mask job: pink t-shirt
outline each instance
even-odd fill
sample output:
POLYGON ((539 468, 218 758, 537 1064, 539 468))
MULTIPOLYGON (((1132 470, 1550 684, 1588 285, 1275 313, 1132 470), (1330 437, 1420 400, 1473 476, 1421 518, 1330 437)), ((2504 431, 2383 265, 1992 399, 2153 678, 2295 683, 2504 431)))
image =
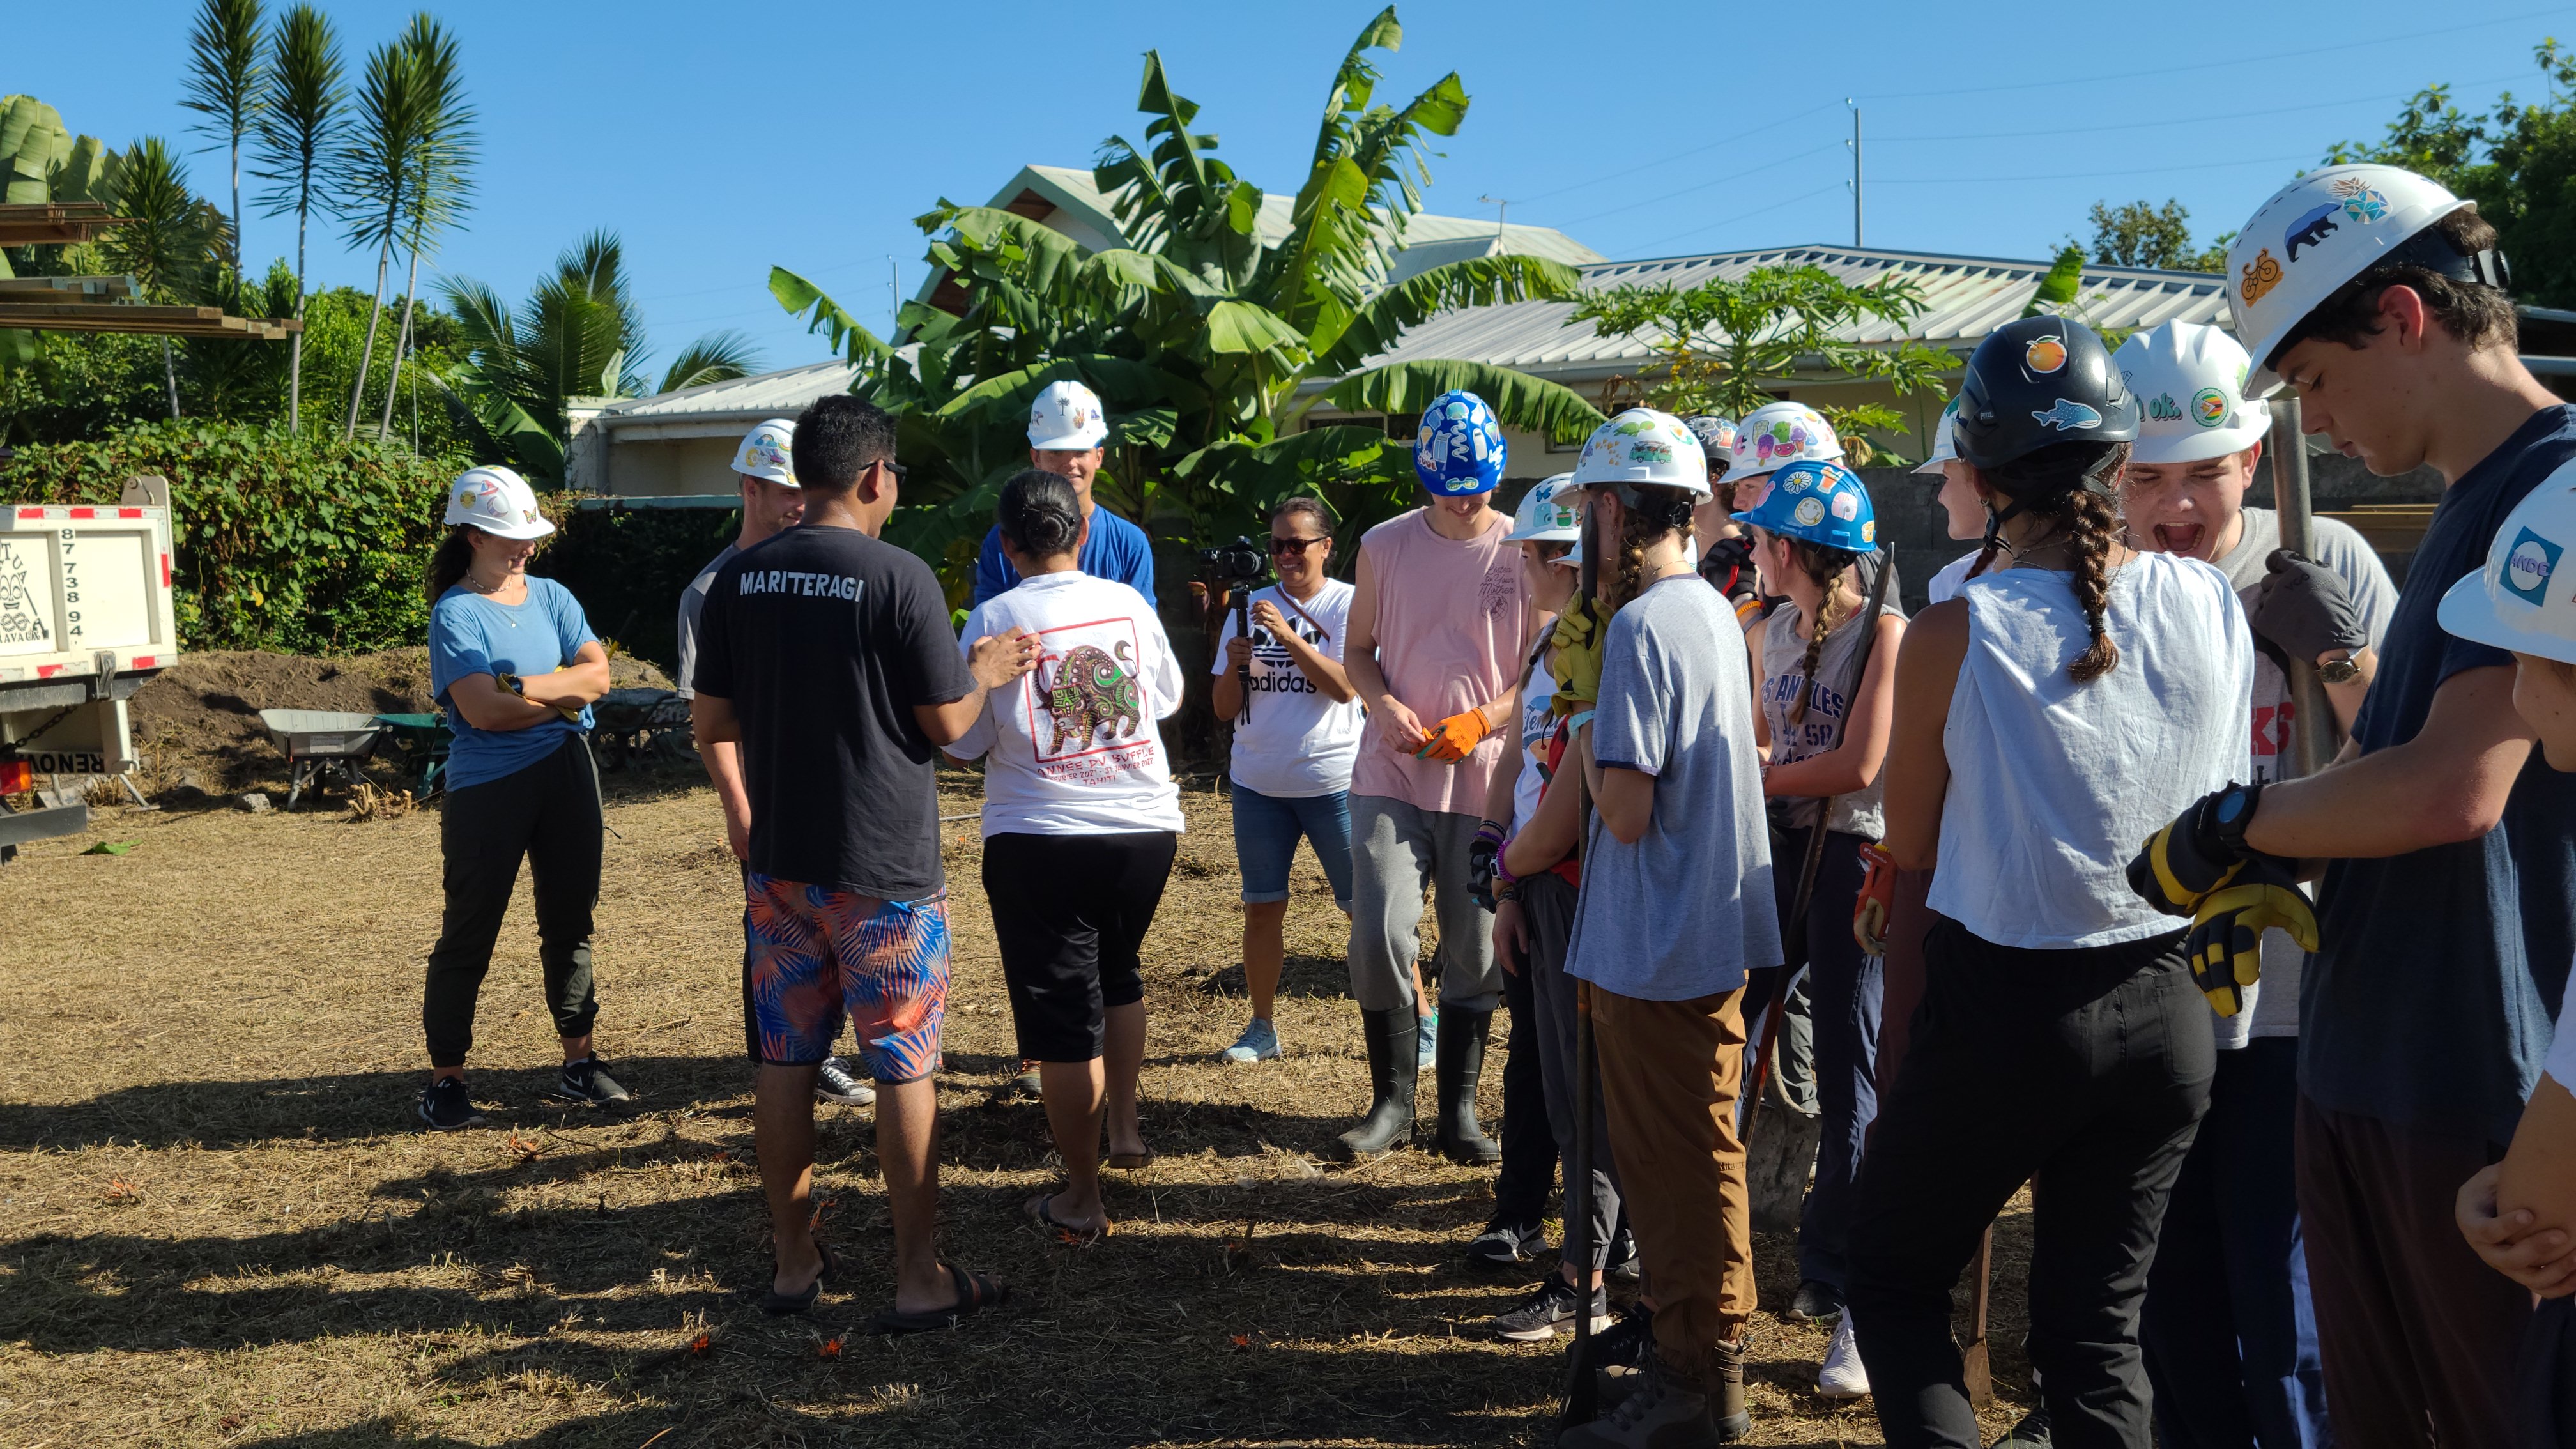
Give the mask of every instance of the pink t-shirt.
MULTIPOLYGON (((1376 594, 1377 662, 1391 692, 1428 728, 1450 716, 1505 696, 1517 674, 1527 611, 1518 550, 1504 541, 1511 519, 1498 515, 1480 537, 1465 542, 1444 538, 1433 530, 1425 509, 1418 508, 1370 529, 1361 540, 1376 594)), ((1392 746, 1383 720, 1372 719, 1355 760, 1352 793, 1401 799, 1425 811, 1481 814, 1493 774, 1505 757, 1509 722, 1455 765, 1418 759, 1392 746)))

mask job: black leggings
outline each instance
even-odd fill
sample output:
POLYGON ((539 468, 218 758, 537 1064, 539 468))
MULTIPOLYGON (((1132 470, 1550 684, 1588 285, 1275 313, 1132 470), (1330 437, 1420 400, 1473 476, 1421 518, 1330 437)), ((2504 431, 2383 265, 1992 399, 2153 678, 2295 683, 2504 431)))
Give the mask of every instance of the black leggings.
POLYGON ((445 793, 441 824, 445 905, 440 938, 429 956, 422 1018, 433 1067, 461 1067, 473 1045, 473 1021, 480 987, 487 971, 524 855, 531 872, 546 994, 559 1037, 576 1038, 589 1034, 596 1014, 590 942, 601 877, 603 816, 596 768, 583 737, 569 734, 558 750, 510 775, 445 793))
POLYGON ((1177 834, 1165 831, 1068 835, 996 834, 984 841, 983 876, 1013 1010, 1019 1053, 1023 1060, 1062 1063, 1091 1061, 1104 1055, 1106 1009, 1141 1001, 1140 947, 1159 905, 1176 854, 1177 834))

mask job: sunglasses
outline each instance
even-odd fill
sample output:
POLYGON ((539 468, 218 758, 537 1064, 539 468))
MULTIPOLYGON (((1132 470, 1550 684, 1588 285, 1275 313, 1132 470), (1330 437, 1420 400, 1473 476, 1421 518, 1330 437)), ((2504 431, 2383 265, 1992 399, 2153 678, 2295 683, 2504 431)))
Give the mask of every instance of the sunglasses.
POLYGON ((1289 556, 1299 554, 1316 544, 1330 542, 1327 537, 1301 538, 1285 538, 1273 536, 1269 542, 1273 556, 1289 556))

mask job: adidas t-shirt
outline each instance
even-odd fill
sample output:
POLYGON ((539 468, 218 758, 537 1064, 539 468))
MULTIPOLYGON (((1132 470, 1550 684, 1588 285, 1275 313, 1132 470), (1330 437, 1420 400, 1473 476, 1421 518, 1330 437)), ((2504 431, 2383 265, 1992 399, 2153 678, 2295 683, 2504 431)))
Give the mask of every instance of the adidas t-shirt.
MULTIPOLYGON (((1356 697, 1336 705, 1299 668, 1285 645, 1255 623, 1248 695, 1251 719, 1234 723, 1230 776, 1236 784, 1271 797, 1306 798, 1347 791, 1365 724, 1365 712, 1356 697)), ((1254 591, 1246 605, 1270 601, 1300 638, 1329 660, 1341 662, 1353 586, 1344 581, 1325 579, 1313 598, 1293 602, 1277 584, 1254 591)), ((1229 608, 1217 645, 1212 674, 1230 673, 1226 645, 1237 635, 1235 613, 1229 608)))

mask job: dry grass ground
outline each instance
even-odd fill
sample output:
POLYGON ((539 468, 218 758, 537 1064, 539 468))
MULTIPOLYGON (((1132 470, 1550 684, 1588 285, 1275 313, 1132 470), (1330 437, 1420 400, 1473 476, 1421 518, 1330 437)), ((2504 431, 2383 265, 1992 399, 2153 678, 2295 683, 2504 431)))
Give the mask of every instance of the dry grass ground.
MULTIPOLYGON (((443 1138, 414 1131, 419 975, 438 912, 437 817, 103 812, 90 836, 40 844, 0 874, 0 1443, 11 1445, 703 1445, 1550 1444, 1560 1355, 1479 1332, 1537 1275, 1470 1272, 1455 1254, 1488 1214, 1491 1177, 1408 1150, 1356 1168, 1330 1164, 1323 1150, 1366 1099, 1355 1009, 1342 991, 1341 922, 1311 861, 1301 859, 1280 1025, 1293 1055, 1249 1070, 1213 1064, 1244 1012, 1225 990, 1239 919, 1225 802, 1201 792, 1148 957, 1147 1129, 1160 1161, 1112 1184, 1116 1236, 1086 1251, 1047 1241, 1017 1211, 1051 1176, 1040 1108, 1001 1100, 1014 1054, 969 820, 948 826, 957 945, 943 1100, 943 1247, 1015 1285, 1015 1305, 958 1333, 894 1342, 857 1331, 887 1294, 885 1213, 865 1117, 827 1108, 820 1169, 830 1234, 854 1270, 810 1320, 767 1321, 750 1304, 767 1277, 738 1004, 738 886, 708 792, 676 777, 614 780, 598 946, 602 1047, 644 1101, 623 1117, 566 1108, 539 1096, 555 1050, 537 984, 525 886, 483 996, 473 1082, 495 1125, 443 1138), (80 854, 100 839, 136 842, 123 857, 80 854)), ((1757 1444, 1877 1443, 1871 1411, 1812 1394, 1824 1334, 1762 1315, 1751 1329, 1757 1444)), ((2026 1217, 1999 1232, 1997 1375, 2016 1387, 2026 1217)), ((1759 1259, 1766 1306, 1795 1288, 1793 1243, 1765 1236, 1759 1259)), ((958 778, 949 811, 972 809, 971 778, 958 778)))

